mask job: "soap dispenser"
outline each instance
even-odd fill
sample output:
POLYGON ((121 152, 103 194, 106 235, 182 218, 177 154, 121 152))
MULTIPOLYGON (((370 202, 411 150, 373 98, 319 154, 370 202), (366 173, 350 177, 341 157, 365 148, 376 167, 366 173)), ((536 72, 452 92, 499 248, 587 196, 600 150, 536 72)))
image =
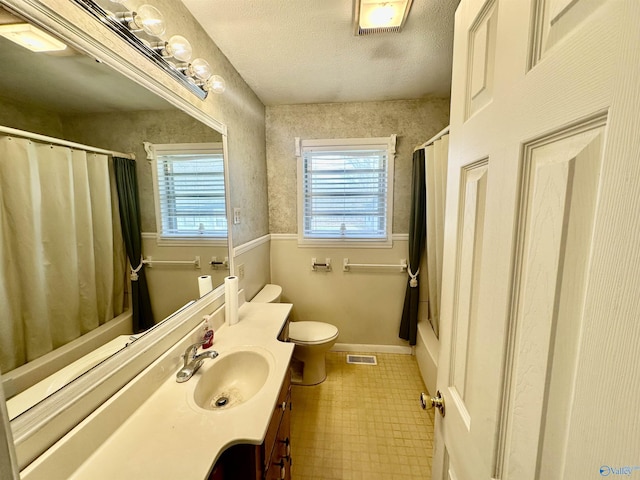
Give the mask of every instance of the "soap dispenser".
POLYGON ((209 325, 209 316, 204 316, 203 319, 204 320, 203 325, 203 342, 202 349, 206 349, 211 347, 213 343, 214 337, 214 331, 209 325))

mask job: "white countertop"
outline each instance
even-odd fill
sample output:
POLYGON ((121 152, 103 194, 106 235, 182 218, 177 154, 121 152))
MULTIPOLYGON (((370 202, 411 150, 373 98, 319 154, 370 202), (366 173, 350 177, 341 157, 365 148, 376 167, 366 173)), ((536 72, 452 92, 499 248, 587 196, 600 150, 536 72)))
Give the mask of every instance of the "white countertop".
MULTIPOLYGON (((216 359, 206 359, 200 370, 186 383, 176 383, 175 376, 177 370, 169 372, 166 380, 74 473, 71 478, 96 480, 131 479, 161 479, 200 480, 205 479, 219 456, 229 446, 240 443, 259 444, 263 442, 294 347, 292 343, 278 342, 277 337, 291 310, 291 304, 261 304, 244 303, 239 310, 239 322, 232 326, 224 325, 216 331, 213 347, 221 356, 216 359), (200 376, 227 352, 240 350, 245 346, 267 351, 271 368, 265 386, 250 399, 227 410, 212 411, 199 408, 192 399, 193 392, 200 376)), ((182 352, 175 349, 168 354, 180 356, 182 352)), ((102 414, 108 414, 107 408, 102 414)))

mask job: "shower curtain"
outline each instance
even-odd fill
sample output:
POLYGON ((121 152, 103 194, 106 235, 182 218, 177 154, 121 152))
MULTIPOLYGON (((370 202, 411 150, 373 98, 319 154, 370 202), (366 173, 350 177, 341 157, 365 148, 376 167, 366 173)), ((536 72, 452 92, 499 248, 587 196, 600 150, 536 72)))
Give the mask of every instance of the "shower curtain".
POLYGON ((131 270, 132 308, 133 326, 134 332, 138 333, 146 330, 155 324, 146 277, 145 267, 143 263, 140 212, 136 166, 135 160, 118 157, 113 157, 115 176, 117 188, 121 223, 128 258, 131 270))
POLYGON ((426 274, 427 284, 423 285, 424 291, 428 291, 429 320, 437 337, 439 337, 440 304, 442 277, 442 261, 444 245, 444 225, 447 173, 448 145, 449 134, 445 134, 425 148, 427 206, 426 217, 427 227, 426 254, 423 268, 426 268, 426 274))
POLYGON ((409 237, 409 252, 408 275, 404 305, 400 326, 399 337, 409 341, 410 345, 416 345, 419 299, 420 294, 419 283, 419 277, 420 263, 425 245, 425 174, 424 149, 414 150, 413 161, 412 184, 412 201, 410 214, 409 237))
POLYGON ((113 208, 112 185, 107 156, 61 146, 38 143, 25 139, 0 135, 0 369, 7 371, 36 358, 86 333, 122 313, 124 305, 124 252, 117 213, 113 208))

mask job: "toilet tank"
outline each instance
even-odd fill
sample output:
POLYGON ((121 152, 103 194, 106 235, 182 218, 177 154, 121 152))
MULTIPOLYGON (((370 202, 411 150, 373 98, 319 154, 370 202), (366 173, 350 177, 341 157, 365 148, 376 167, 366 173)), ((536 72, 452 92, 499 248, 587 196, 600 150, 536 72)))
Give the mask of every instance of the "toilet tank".
POLYGON ((282 287, 278 285, 272 284, 267 284, 252 298, 251 303, 279 303, 281 299, 282 287))

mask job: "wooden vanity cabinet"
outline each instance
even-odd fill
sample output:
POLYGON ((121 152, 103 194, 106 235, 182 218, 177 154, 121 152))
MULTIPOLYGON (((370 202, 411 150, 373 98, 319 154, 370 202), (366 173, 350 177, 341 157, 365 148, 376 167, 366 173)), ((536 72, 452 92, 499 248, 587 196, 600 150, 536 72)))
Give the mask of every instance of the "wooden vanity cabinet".
POLYGON ((244 444, 232 446, 223 453, 209 476, 209 480, 290 480, 291 476, 290 414, 291 410, 291 387, 290 372, 288 368, 263 444, 258 446, 244 444))
POLYGON ((263 444, 262 463, 263 472, 266 472, 264 478, 267 480, 290 479, 291 454, 290 433, 291 389, 290 374, 288 370, 282 389, 263 444))

